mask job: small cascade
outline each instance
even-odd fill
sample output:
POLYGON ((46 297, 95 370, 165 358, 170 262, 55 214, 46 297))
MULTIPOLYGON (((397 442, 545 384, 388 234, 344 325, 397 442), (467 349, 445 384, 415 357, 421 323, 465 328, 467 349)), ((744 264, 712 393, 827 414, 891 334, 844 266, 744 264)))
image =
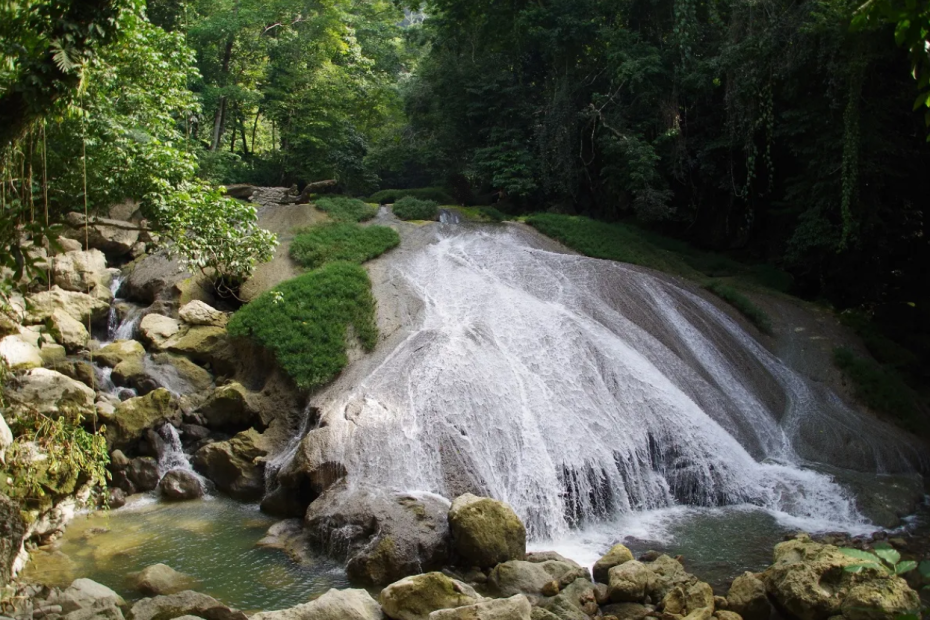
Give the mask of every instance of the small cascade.
POLYGON ((159 427, 156 432, 163 442, 159 447, 158 460, 158 464, 159 474, 162 476, 170 471, 179 470, 194 472, 187 455, 183 450, 182 444, 178 430, 173 425, 166 423, 159 427))
POLYGON ((134 339, 135 334, 142 317, 143 308, 135 305, 129 305, 121 321, 118 321, 115 327, 109 332, 110 340, 127 340, 134 339))
POLYGON ((146 375, 157 383, 159 387, 166 389, 175 396, 179 396, 190 394, 195 391, 195 387, 179 373, 176 367, 168 363, 157 363, 150 354, 146 354, 143 360, 143 365, 146 375))
POLYGON ((461 223, 462 219, 460 213, 454 210, 448 209, 439 209, 439 222, 442 224, 452 224, 452 225, 461 223))
POLYGON ((106 394, 112 395, 122 402, 138 395, 135 389, 116 386, 111 377, 113 369, 94 364, 93 368, 97 390, 106 394))

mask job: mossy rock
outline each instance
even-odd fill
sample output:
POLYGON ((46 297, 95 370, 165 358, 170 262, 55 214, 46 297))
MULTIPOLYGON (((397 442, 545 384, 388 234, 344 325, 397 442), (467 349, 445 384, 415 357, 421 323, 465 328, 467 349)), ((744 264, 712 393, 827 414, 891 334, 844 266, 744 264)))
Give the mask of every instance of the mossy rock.
POLYGON ((134 445, 142 436, 146 430, 152 429, 165 422, 180 423, 180 414, 177 401, 169 391, 164 389, 158 389, 144 396, 130 399, 123 402, 118 405, 114 414, 105 420, 107 428, 106 437, 110 449, 125 449, 134 445))
POLYGON ((482 598, 470 587, 439 572, 432 572, 405 578, 388 586, 381 592, 380 600, 384 613, 394 620, 427 620, 433 611, 470 605, 479 602, 482 598))
POLYGON ((487 568, 512 560, 523 560, 526 553, 526 528, 513 509, 506 504, 497 500, 466 494, 455 499, 449 512, 449 523, 453 541, 453 547, 462 564, 487 568))

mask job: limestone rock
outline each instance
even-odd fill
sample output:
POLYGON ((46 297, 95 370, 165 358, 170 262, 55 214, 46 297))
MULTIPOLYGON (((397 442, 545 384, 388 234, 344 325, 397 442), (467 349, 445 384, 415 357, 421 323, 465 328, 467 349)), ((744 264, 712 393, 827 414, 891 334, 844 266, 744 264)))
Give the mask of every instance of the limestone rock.
POLYGON ((540 606, 553 614, 561 620, 586 620, 597 613, 598 608, 594 591, 594 585, 586 579, 577 579, 565 588, 557 595, 543 602, 540 606))
POLYGON ((526 530, 524 524, 510 507, 502 502, 489 498, 481 498, 468 493, 455 499, 449 512, 448 517, 455 552, 466 564, 482 567, 491 567, 510 560, 522 560, 526 553, 526 530))
POLYGON ((265 488, 264 463, 260 459, 268 453, 260 433, 250 428, 227 441, 213 443, 203 447, 194 455, 193 464, 196 470, 214 482, 219 489, 242 501, 257 501, 263 496, 265 488))
POLYGON ((66 291, 56 285, 49 291, 43 291, 30 296, 29 300, 31 307, 28 319, 34 323, 40 323, 49 320, 56 310, 62 310, 81 324, 87 324, 88 320, 95 322, 105 318, 109 311, 110 301, 79 292, 66 291))
POLYGON ((27 341, 17 334, 7 336, 0 340, 0 357, 9 369, 13 371, 19 371, 42 367, 44 363, 40 350, 38 347, 27 341))
POLYGON ((309 541, 301 519, 287 519, 274 524, 269 529, 264 537, 255 544, 261 548, 276 549, 283 552, 296 563, 307 565, 312 565, 314 555, 311 551, 309 541))
POLYGON ((163 497, 170 500, 177 501, 196 499, 203 496, 203 489, 199 479, 190 471, 180 469, 176 469, 168 472, 163 476, 158 485, 163 497))
POLYGON ((213 429, 229 432, 235 432, 257 426, 263 427, 260 413, 249 404, 249 392, 239 383, 233 382, 217 388, 204 404, 198 411, 207 421, 207 426, 213 429))
POLYGON ((126 605, 125 600, 110 588, 86 578, 81 578, 73 581, 70 586, 63 591, 57 596, 49 599, 49 604, 56 604, 61 606, 64 613, 69 613, 78 609, 91 609, 100 604, 117 606, 122 607, 126 605))
POLYGON ((64 346, 57 344, 43 343, 40 350, 40 354, 45 366, 53 366, 66 361, 67 356, 67 352, 64 346))
POLYGON ((167 620, 187 615, 214 620, 249 620, 244 613, 229 608, 210 596, 189 590, 174 594, 143 599, 133 604, 130 617, 134 620, 167 620))
POLYGON ((164 349, 167 344, 180 330, 180 323, 176 320, 169 317, 158 314, 146 314, 139 323, 139 332, 142 338, 153 347, 157 349, 164 349))
POLYGON ((116 258, 124 256, 129 253, 132 247, 139 239, 141 231, 138 226, 126 221, 97 217, 91 217, 87 221, 81 213, 72 212, 66 215, 66 221, 72 227, 64 233, 70 237, 82 241, 87 237, 89 247, 102 251, 108 256, 116 258))
POLYGON ((236 355, 231 345, 226 329, 212 326, 193 326, 186 330, 182 330, 164 345, 168 351, 186 356, 200 364, 211 364, 217 374, 231 374, 237 363, 236 355))
POLYGON ((183 270, 178 262, 167 257, 163 251, 145 257, 136 263, 125 282, 125 296, 130 299, 149 304, 154 302, 168 292, 177 284, 192 276, 183 270))
POLYGON ((734 579, 727 594, 728 609, 739 614, 746 620, 769 620, 772 612, 772 608, 767 596, 765 584, 754 574, 750 572, 746 572, 734 579))
POLYGON ((437 610, 429 614, 429 620, 531 620, 532 607, 526 596, 516 595, 505 599, 495 599, 484 601, 471 605, 450 609, 437 610))
POLYGON ((617 603, 607 605, 602 608, 604 616, 613 616, 619 620, 642 620, 647 617, 651 616, 653 612, 652 608, 639 603, 617 603))
POLYGON ((491 572, 488 578, 488 585, 498 596, 507 597, 517 594, 524 594, 537 600, 543 592, 543 588, 551 582, 555 582, 557 591, 550 596, 572 583, 577 579, 587 579, 589 575, 587 570, 573 563, 569 563, 552 560, 540 563, 534 563, 516 560, 498 564, 491 572))
POLYGON ((92 249, 88 251, 72 251, 59 255, 51 260, 52 282, 65 290, 79 292, 88 292, 97 287, 106 288, 110 278, 107 267, 105 254, 96 249, 92 249))
POLYGON ((180 320, 190 325, 207 326, 225 328, 230 318, 224 313, 199 300, 193 300, 181 307, 179 311, 180 320))
POLYGON ((650 572, 647 593, 654 601, 660 601, 675 587, 680 586, 687 588, 698 582, 697 578, 686 571, 679 561, 669 556, 664 554, 645 565, 650 572))
POLYGON ((304 502, 304 508, 310 501, 343 478, 346 474, 346 469, 341 460, 342 454, 338 447, 338 443, 332 436, 333 430, 330 426, 309 431, 301 441, 292 459, 278 472, 276 480, 290 498, 304 502))
POLYGON ((164 564, 159 563, 146 568, 132 576, 131 580, 135 589, 145 595, 150 596, 174 594, 185 590, 189 590, 196 580, 189 576, 179 572, 164 564))
POLYGON ((384 588, 379 596, 384 613, 393 620, 427 620, 433 611, 460 607, 477 603, 483 599, 472 588, 461 582, 454 580, 439 572, 431 572, 407 577, 384 588))
POLYGON ((134 340, 118 340, 103 347, 93 353, 94 360, 101 365, 110 368, 116 367, 120 363, 126 360, 141 360, 145 354, 145 350, 141 343, 134 340))
POLYGON ((58 246, 59 253, 64 253, 82 251, 83 249, 83 245, 80 241, 62 236, 56 238, 55 242, 58 246))
POLYGON ((115 385, 134 389, 138 395, 144 396, 161 387, 157 381, 150 375, 143 358, 126 358, 114 367, 110 377, 115 385))
POLYGON ((593 567, 593 576, 595 581, 606 584, 609 580, 608 571, 615 566, 625 563, 634 559, 632 552, 625 546, 621 544, 617 544, 611 548, 608 552, 595 563, 593 567))
POLYGON ((80 351, 86 347, 90 339, 90 335, 84 325, 62 309, 56 309, 48 319, 49 331, 57 341, 62 345, 70 352, 80 351))
POLYGON ((131 398, 118 404, 114 417, 106 420, 107 428, 106 437, 111 449, 124 449, 133 445, 140 439, 146 430, 152 429, 166 422, 172 423, 176 425, 180 423, 180 414, 177 402, 170 392, 164 389, 158 389, 142 397, 131 398))
POLYGON ((383 616, 379 605, 364 589, 355 589, 341 590, 331 589, 322 596, 311 602, 288 609, 277 611, 259 613, 252 616, 252 620, 381 620, 383 616))
POLYGON ((53 370, 42 368, 37 368, 29 371, 15 381, 8 392, 11 403, 14 407, 31 408, 43 414, 57 417, 62 411, 87 416, 95 414, 94 402, 95 394, 90 387, 53 370))
POLYGON ((312 543, 324 551, 337 549, 341 552, 338 558, 347 560, 346 571, 351 580, 368 585, 384 585, 406 576, 438 569, 447 564, 449 556, 449 536, 446 518, 448 506, 442 499, 434 496, 415 497, 361 485, 349 487, 342 482, 328 490, 310 505, 305 516, 306 529, 312 543))
POLYGON ((646 595, 646 590, 650 581, 650 572, 643 563, 636 560, 631 560, 610 568, 608 572, 608 583, 610 599, 614 602, 642 602, 646 595))
POLYGON ((668 613, 687 616, 702 608, 709 608, 711 614, 715 611, 715 604, 713 591, 710 585, 703 582, 697 582, 687 587, 677 586, 668 592, 662 602, 662 608, 668 613))
POLYGON ((131 461, 129 466, 126 470, 126 475, 129 480, 134 486, 136 491, 141 492, 151 491, 157 488, 160 478, 157 462, 153 457, 137 457, 131 461))
POLYGON ((203 393, 209 391, 213 385, 213 377, 209 372, 191 361, 185 357, 168 353, 157 353, 152 358, 155 364, 162 367, 170 367, 180 380, 189 385, 193 392, 198 393, 203 393))

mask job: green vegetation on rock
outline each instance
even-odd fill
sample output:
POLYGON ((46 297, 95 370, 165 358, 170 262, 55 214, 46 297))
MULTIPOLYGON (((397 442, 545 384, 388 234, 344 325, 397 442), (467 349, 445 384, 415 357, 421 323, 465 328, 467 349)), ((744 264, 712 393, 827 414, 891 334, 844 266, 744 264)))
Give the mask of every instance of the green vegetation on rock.
POLYGON ((758 328, 761 332, 772 335, 772 325, 769 316, 760 308, 742 293, 731 286, 726 285, 719 282, 710 282, 703 287, 728 303, 735 308, 758 328))
POLYGON ((409 189, 387 189, 379 191, 372 195, 369 199, 370 202, 378 204, 393 204, 406 197, 413 197, 422 200, 430 200, 440 204, 455 204, 456 202, 443 188, 427 187, 429 188, 409 189))
POLYGON ((403 220, 435 220, 438 215, 438 205, 435 201, 429 200, 422 200, 411 196, 407 196, 397 201, 392 208, 394 215, 403 220))
POLYGON ((897 373, 870 360, 859 356, 846 347, 839 347, 834 350, 834 360, 836 364, 853 385, 855 396, 870 408, 891 418, 910 431, 926 433, 926 429, 920 423, 912 392, 897 373))
POLYGON ((370 220, 378 213, 376 208, 358 199, 343 197, 325 197, 315 201, 316 207, 327 214, 334 220, 340 222, 361 222, 370 220))
POLYGON ((312 389, 324 385, 338 375, 348 362, 346 350, 350 325, 354 335, 367 352, 374 348, 378 335, 375 319, 375 301, 371 293, 367 272, 359 265, 346 262, 334 262, 284 283, 262 295, 241 309, 233 316, 228 328, 231 335, 238 337, 251 337, 274 353, 279 364, 302 389, 312 389))
POLYGON ((377 257, 398 245, 400 241, 398 233, 391 228, 380 226, 371 226, 363 227, 353 223, 335 222, 305 229, 296 236, 290 248, 290 255, 293 260, 304 267, 312 269, 320 267, 327 263, 335 261, 347 261, 359 264, 377 257))

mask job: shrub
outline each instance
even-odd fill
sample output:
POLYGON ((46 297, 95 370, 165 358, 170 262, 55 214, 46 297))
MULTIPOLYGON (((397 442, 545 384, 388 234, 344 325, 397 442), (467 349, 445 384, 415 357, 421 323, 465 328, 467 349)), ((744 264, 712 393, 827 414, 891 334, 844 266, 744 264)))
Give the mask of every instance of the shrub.
POLYGON ((377 213, 377 209, 360 200, 346 197, 326 197, 318 199, 315 203, 317 208, 326 213, 334 220, 341 222, 358 222, 367 221, 373 218, 377 213))
POLYGON ((347 262, 331 262, 319 269, 286 282, 260 296, 237 312, 229 323, 229 333, 236 337, 251 337, 275 354, 276 360, 301 389, 313 389, 326 384, 338 375, 348 362, 346 351, 349 325, 353 327, 354 333, 366 351, 372 351, 377 341, 378 332, 375 317, 375 301, 370 291, 370 281, 366 271, 359 265, 347 262))
POLYGON ((438 205, 435 201, 427 200, 422 200, 409 196, 399 200, 394 204, 393 209, 394 215, 403 220, 433 220, 437 218, 438 214, 438 205))
POLYGON ((306 229, 298 233, 290 248, 290 257, 303 267, 314 269, 334 261, 347 261, 359 264, 377 257, 398 245, 400 241, 398 233, 391 228, 380 226, 363 227, 353 223, 343 222, 336 222, 306 229))
POLYGON ((369 198, 369 202, 380 204, 391 204, 395 203, 401 199, 409 196, 423 200, 431 200, 439 204, 457 204, 456 200, 443 188, 431 188, 409 189, 400 190, 398 189, 392 189, 382 190, 374 194, 369 198))
POLYGON ((846 347, 834 348, 834 363, 852 383, 855 396, 870 408, 897 420, 903 426, 909 430, 916 431, 924 430, 918 422, 913 394, 897 373, 870 360, 858 356, 846 347))
POLYGON ((506 215, 497 209, 493 207, 483 207, 478 211, 484 218, 492 222, 500 223, 508 219, 506 215))
POLYGON ((731 305, 763 332, 770 335, 772 334, 772 327, 770 319, 766 313, 748 298, 740 292, 732 287, 718 282, 713 282, 705 285, 704 288, 713 293, 731 305))

